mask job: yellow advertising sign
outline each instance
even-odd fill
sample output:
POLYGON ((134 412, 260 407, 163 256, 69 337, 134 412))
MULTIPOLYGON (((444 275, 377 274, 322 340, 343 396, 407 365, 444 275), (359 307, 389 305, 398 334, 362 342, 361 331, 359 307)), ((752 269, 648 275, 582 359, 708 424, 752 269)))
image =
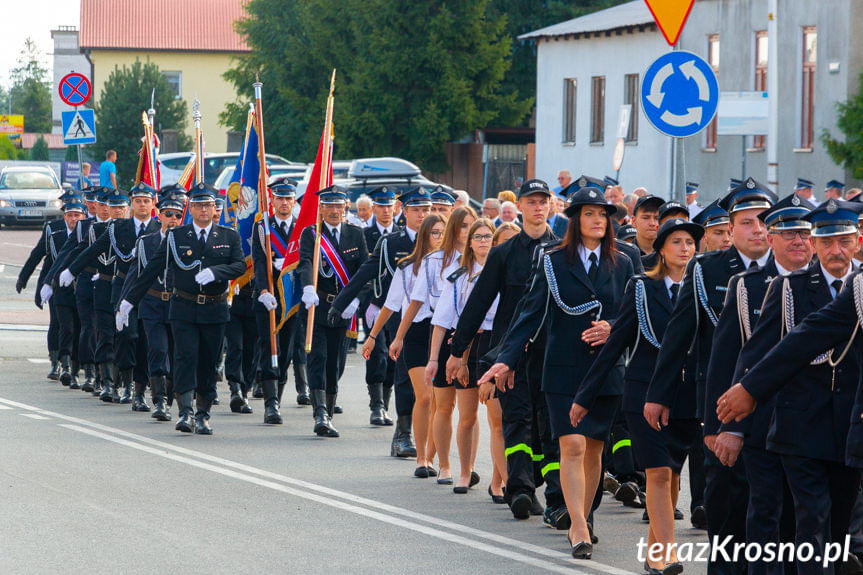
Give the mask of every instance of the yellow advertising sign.
POLYGON ((13 135, 24 133, 24 115, 0 115, 0 134, 13 135))

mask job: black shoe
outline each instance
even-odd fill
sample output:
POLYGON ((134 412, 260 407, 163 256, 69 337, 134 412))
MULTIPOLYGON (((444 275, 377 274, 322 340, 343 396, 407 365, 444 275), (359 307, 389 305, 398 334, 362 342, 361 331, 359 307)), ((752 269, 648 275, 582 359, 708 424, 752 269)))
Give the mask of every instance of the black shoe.
POLYGON ((642 516, 642 521, 649 522, 649 520, 648 511, 645 509, 642 516))
POLYGON ((93 392, 94 388, 94 367, 90 364, 85 364, 84 367, 85 376, 85 380, 80 389, 85 392, 93 392))
POLYGON ((535 496, 534 493, 531 497, 531 503, 530 514, 533 516, 543 516, 545 509, 535 496))
POLYGON ((453 481, 452 477, 449 477, 445 478, 439 478, 436 480, 437 484, 444 485, 452 485, 453 481))
POLYGON ((194 425, 192 414, 186 413, 181 412, 181 413, 175 426, 176 430, 181 432, 190 433, 193 431, 194 425))
POLYGON ((614 494, 614 498, 625 505, 631 502, 638 497, 638 486, 633 482, 629 481, 629 482, 622 483, 614 494))
POLYGON ((430 477, 435 477, 439 474, 438 473, 433 467, 429 466, 427 466, 427 470, 429 478, 430 477))
POLYGON ((334 405, 333 408, 333 413, 336 414, 341 414, 344 412, 343 411, 342 407, 338 405, 334 405))
POLYGON ((472 487, 480 483, 481 479, 479 475, 479 474, 474 471, 471 471, 469 483, 469 487, 472 487))
POLYGON ((213 431, 212 427, 208 424, 208 418, 201 416, 196 415, 195 420, 195 426, 194 433, 202 435, 212 435, 213 431))
POLYGON ((304 406, 311 405, 310 397, 309 397, 308 393, 298 393, 296 401, 298 405, 304 406))
POLYGON ((70 360, 69 356, 64 356, 60 358, 60 368, 59 379, 62 385, 67 387, 71 385, 72 375, 70 369, 70 360))
POLYGON ((243 403, 241 407, 240 408, 240 412, 238 413, 245 414, 252 414, 253 410, 244 396, 243 398, 243 403))
POLYGON ((232 413, 241 413, 241 408, 244 402, 244 400, 239 383, 229 381, 230 397, 229 407, 232 413))
POLYGON ((598 537, 594 534, 592 522, 588 521, 587 520, 587 525, 591 542, 591 544, 597 544, 598 542, 598 537))
POLYGON ((419 466, 415 469, 414 473, 414 477, 419 478, 428 478, 429 476, 428 472, 429 468, 425 466, 419 466))
POLYGON ((56 381, 59 380, 60 370, 60 364, 58 360, 58 351, 49 351, 49 356, 51 364, 51 368, 47 377, 50 380, 56 381))
POLYGON ((260 382, 256 382, 253 389, 253 398, 260 399, 264 397, 263 388, 262 390, 261 384, 260 382))
POLYGON ((469 489, 468 487, 464 486, 457 486, 453 487, 453 492, 456 494, 467 494, 469 489))
POLYGON ((617 490, 620 486, 620 484, 614 476, 607 472, 605 472, 603 480, 603 490, 612 494, 615 494, 617 490))
POLYGON ((182 394, 176 394, 175 398, 179 409, 179 417, 174 429, 186 433, 192 433, 194 428, 194 410, 192 403, 194 392, 190 391, 182 394))
POLYGON ((123 393, 118 402, 122 404, 128 404, 132 403, 133 370, 130 369, 126 370, 119 371, 119 381, 115 383, 123 386, 123 393))
POLYGON ((488 488, 488 493, 492 500, 494 504, 503 504, 505 503, 505 499, 503 495, 494 495, 492 492, 490 484, 488 488))
POLYGON ((278 403, 273 401, 270 405, 266 406, 265 413, 264 423, 269 424, 282 424, 283 420, 278 408, 278 403))
POLYGON ((142 382, 135 382, 135 395, 132 407, 132 411, 145 412, 150 412, 150 406, 146 402, 145 396, 146 388, 146 383, 142 382))
POLYGON ((592 557, 592 543, 581 541, 571 546, 571 554, 573 558, 578 559, 590 560, 592 557))
POLYGON ((640 491, 639 494, 632 500, 628 502, 624 502, 624 506, 640 509, 646 509, 646 495, 640 491))
POLYGON ((666 565, 661 571, 662 575, 679 575, 684 571, 683 566, 680 562, 675 562, 666 565))
POLYGON ((159 421, 170 421, 171 419, 170 412, 166 405, 166 400, 162 397, 157 397, 154 402, 154 408, 151 417, 159 421))
POLYGON ((674 519, 677 520, 683 520, 684 516, 683 512, 676 508, 674 510, 674 519))
POLYGON ((392 439, 390 456, 394 457, 405 458, 411 458, 416 457, 416 449, 411 439, 412 416, 399 416, 395 432, 392 439))
POLYGON ((706 530, 707 528, 706 512, 704 506, 698 506, 692 510, 691 515, 691 522, 693 527, 697 529, 706 530))
MULTIPOLYGON (((213 400, 211 405, 220 405, 220 402, 217 395, 213 400)), ((222 379, 218 380, 221 381, 221 380, 222 379)))
POLYGON ((664 571, 649 566, 649 565, 646 559, 643 565, 644 570, 647 575, 662 575, 664 571))
POLYGON ((571 519, 565 505, 562 505, 555 509, 548 507, 544 510, 543 517, 543 524, 551 528, 558 530, 563 530, 568 531, 571 526, 571 519))
POLYGON ((525 493, 521 493, 512 498, 510 506, 514 518, 521 520, 525 520, 529 518, 531 514, 532 501, 530 495, 525 493))

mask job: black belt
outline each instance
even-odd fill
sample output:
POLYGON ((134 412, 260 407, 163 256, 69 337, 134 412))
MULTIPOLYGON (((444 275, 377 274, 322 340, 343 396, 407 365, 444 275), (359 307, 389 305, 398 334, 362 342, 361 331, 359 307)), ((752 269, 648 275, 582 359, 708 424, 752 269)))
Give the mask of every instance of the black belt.
POLYGON ((113 276, 108 274, 100 273, 98 273, 98 278, 102 280, 110 282, 113 280, 113 276))
POLYGON ((98 271, 96 267, 90 266, 86 266, 82 271, 82 272, 92 274, 96 274, 98 271))
POLYGON ((172 292, 168 291, 161 291, 154 289, 148 289, 147 294, 163 301, 169 301, 172 294, 172 292))
POLYGON ((125 272, 117 271, 116 270, 114 277, 118 277, 121 279, 125 279, 127 274, 125 272))
POLYGON ((326 292, 318 291, 318 296, 319 294, 320 299, 325 300, 327 303, 332 304, 336 298, 338 294, 331 294, 326 292))
POLYGON ((175 288, 172 293, 183 299, 194 302, 198 304, 219 303, 227 300, 227 293, 222 293, 217 295, 195 294, 183 291, 175 288))

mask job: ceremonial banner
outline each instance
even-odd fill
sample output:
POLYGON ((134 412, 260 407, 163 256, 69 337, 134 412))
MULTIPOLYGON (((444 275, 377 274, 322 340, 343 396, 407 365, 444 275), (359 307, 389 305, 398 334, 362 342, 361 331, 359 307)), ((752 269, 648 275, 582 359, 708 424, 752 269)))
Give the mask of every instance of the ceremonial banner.
POLYGON ((254 114, 250 113, 247 120, 246 135, 240 156, 231 182, 228 187, 226 200, 228 204, 225 211, 230 212, 231 224, 239 233, 244 256, 246 263, 246 272, 231 283, 242 288, 253 276, 253 270, 251 253, 253 228, 255 223, 259 219, 259 201, 257 189, 260 168, 258 156, 258 136, 254 120, 254 114))

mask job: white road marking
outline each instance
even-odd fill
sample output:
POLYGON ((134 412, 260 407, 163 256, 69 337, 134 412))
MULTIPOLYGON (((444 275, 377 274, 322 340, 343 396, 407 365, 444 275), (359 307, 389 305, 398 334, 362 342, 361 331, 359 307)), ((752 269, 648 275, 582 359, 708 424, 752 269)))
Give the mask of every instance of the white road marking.
POLYGON ((27 358, 28 361, 35 364, 49 364, 50 360, 49 359, 37 358, 27 358))
POLYGON ((26 244, 11 242, 3 242, 4 245, 6 245, 25 248, 33 248, 33 244, 26 244))
POLYGON ((9 406, 1 404, 0 405, 0 410, 12 410, 13 408, 9 406))
MULTIPOLYGON (((0 330, 7 331, 33 331, 48 332, 48 325, 30 324, 14 324, 0 323, 0 330)), ((49 360, 33 358, 35 359, 30 359, 31 362, 36 363, 48 363, 49 360)))
POLYGON ((46 417, 38 414, 32 413, 34 414, 18 414, 20 415, 24 417, 25 417, 38 420, 47 420, 51 419, 50 417, 46 417))
POLYGON ((632 572, 594 561, 587 562, 574 560, 568 553, 557 551, 384 503, 279 474, 194 450, 176 446, 136 434, 60 413, 53 412, 0 397, 0 403, 31 411, 36 411, 74 424, 57 424, 62 427, 203 469, 310 500, 380 521, 503 557, 552 572, 587 575, 599 571, 613 575, 631 575, 632 572), (557 563, 517 552, 514 548, 566 564, 557 563), (419 525, 412 521, 421 521, 459 534, 452 533, 426 525, 419 525), (468 535, 493 542, 495 545, 467 538, 468 535), (376 509, 368 509, 358 505, 367 505, 376 509), (584 567, 589 571, 581 571, 575 567, 584 567), (411 520, 401 519, 400 515, 411 520))

